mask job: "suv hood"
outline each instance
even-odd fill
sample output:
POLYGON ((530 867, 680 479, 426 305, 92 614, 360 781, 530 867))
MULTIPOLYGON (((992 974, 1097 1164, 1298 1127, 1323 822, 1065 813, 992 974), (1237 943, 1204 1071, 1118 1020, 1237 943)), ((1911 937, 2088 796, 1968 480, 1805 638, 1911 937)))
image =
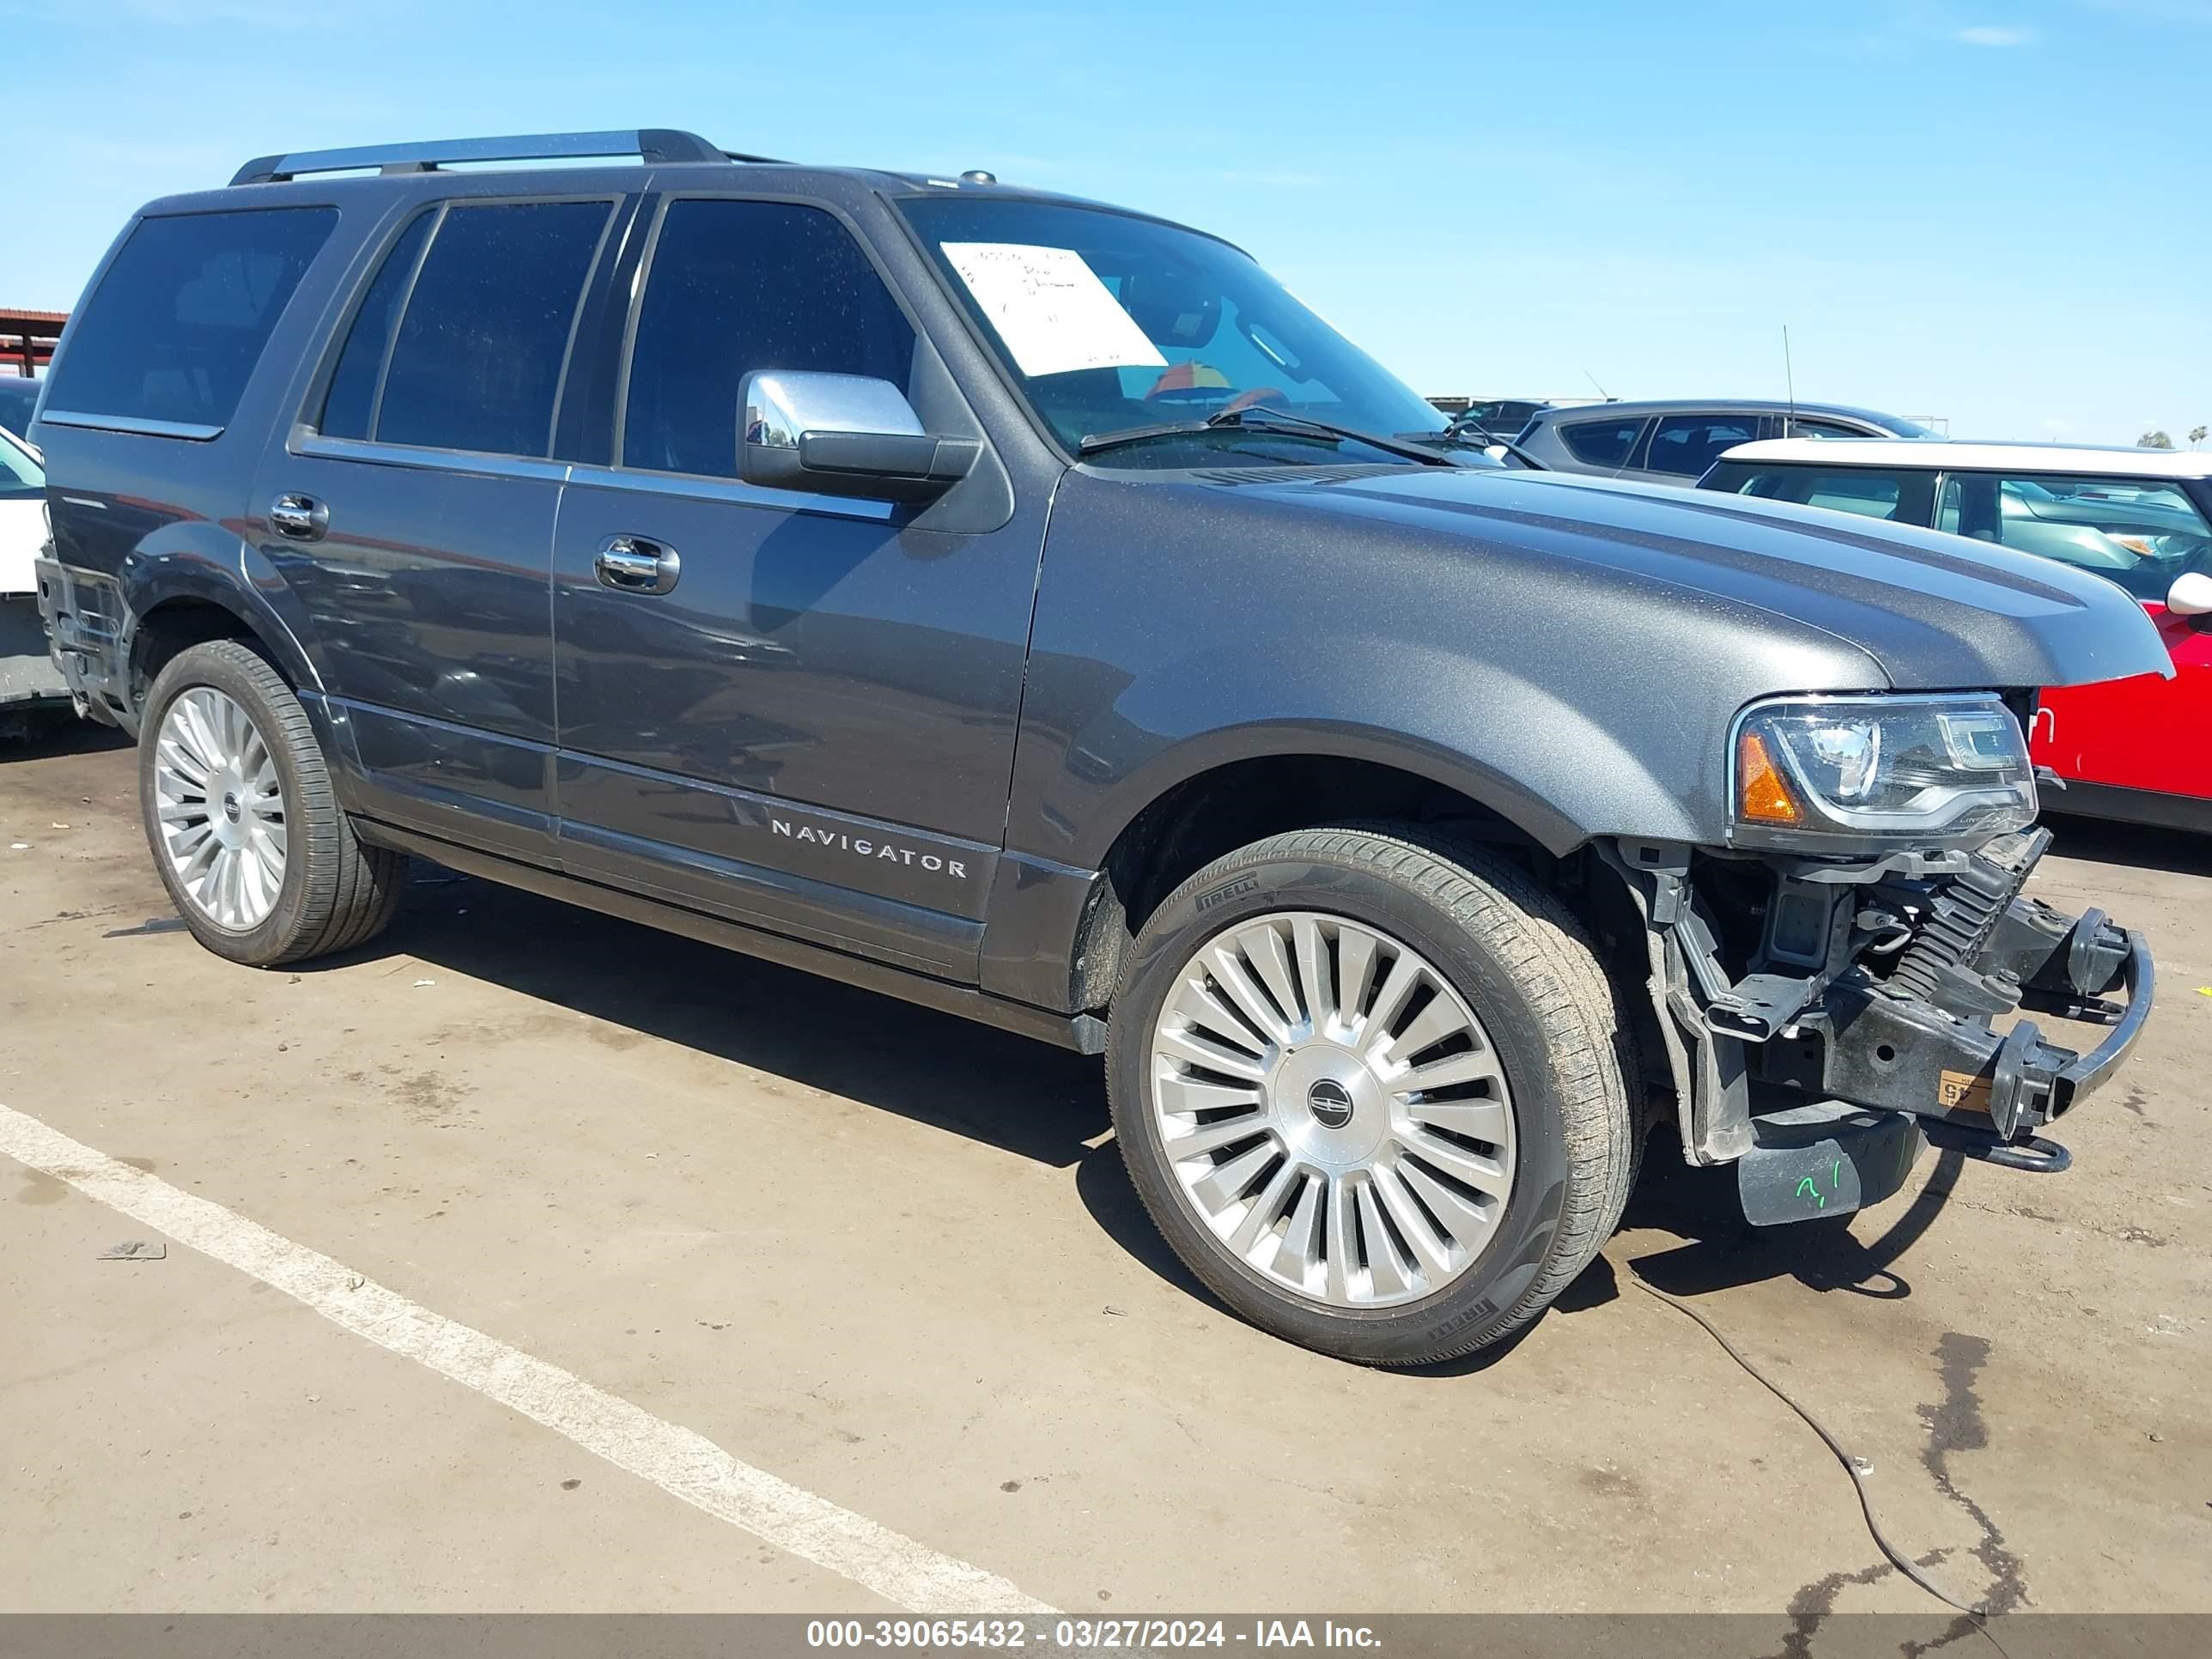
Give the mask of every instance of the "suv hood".
POLYGON ((1602 604, 1650 600, 1669 588, 1681 599, 1765 611, 1786 630, 1814 629, 1867 653, 1895 690, 2020 689, 2084 684, 2172 671, 2168 653, 2139 604, 2116 586, 2086 572, 1938 532, 1740 496, 1553 473, 1474 469, 1359 467, 1283 477, 1246 471, 1213 476, 1240 495, 1334 518, 1455 538, 1509 565, 1572 563, 1590 577, 1593 627, 1603 626, 1602 604))

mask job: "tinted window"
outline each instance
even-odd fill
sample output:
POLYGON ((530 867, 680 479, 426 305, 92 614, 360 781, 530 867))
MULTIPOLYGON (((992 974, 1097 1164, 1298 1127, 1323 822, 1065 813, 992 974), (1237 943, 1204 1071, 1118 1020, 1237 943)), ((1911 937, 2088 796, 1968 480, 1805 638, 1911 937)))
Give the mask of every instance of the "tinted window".
POLYGON ((611 207, 605 202, 548 202, 452 207, 436 230, 397 332, 373 437, 384 442, 528 456, 548 453, 558 386, 580 294, 611 207))
POLYGON ((364 439, 369 435, 375 392, 398 312, 434 216, 427 210, 412 220, 385 260, 357 312, 328 392, 319 429, 326 435, 364 439))
MULTIPOLYGON (((1810 465, 1729 463, 1723 465, 1710 481, 1713 487, 1764 499, 1777 500, 1886 520, 1898 519, 1899 504, 1907 493, 1905 473, 1852 467, 1825 469, 1810 465)), ((1923 477, 1922 493, 1924 502, 1926 474, 1923 477)))
POLYGON ((1652 471, 1692 478, 1701 476, 1728 448, 1755 440, 1759 419, 1754 415, 1731 416, 1667 416, 1659 422, 1651 441, 1647 467, 1652 471))
POLYGON ((1619 467, 1626 465, 1644 422, 1639 418, 1585 421, 1563 424, 1559 434, 1566 448, 1575 458, 1589 465, 1619 467))
POLYGON ((735 477, 738 385, 744 373, 760 368, 866 374, 908 389, 915 342, 911 327, 848 233, 827 211, 785 204, 725 200, 693 200, 672 203, 659 230, 636 324, 623 428, 623 464, 631 467, 735 477))
POLYGON ((1540 401, 1520 399, 1507 399, 1470 404, 1467 412, 1473 422, 1495 436, 1513 436, 1522 432, 1538 412, 1548 405, 1540 401))
POLYGON ((2212 530, 2189 496, 2177 485, 2135 479, 2035 475, 1955 474, 1947 478, 1936 517, 1936 528, 2096 572, 2112 580, 2137 599, 2161 600, 2175 577, 2188 571, 2212 571, 2212 530))
POLYGON ((0 428, 20 438, 26 436, 38 396, 39 382, 34 380, 0 377, 0 428))
POLYGON ((1782 435, 1822 438, 1850 438, 1873 436, 1870 433, 1830 420, 1800 416, 1785 417, 1782 435))
POLYGON ((74 323, 48 404, 52 410, 221 428, 230 421, 253 368, 301 277, 337 222, 334 209, 291 208, 148 218, 134 229, 74 323))

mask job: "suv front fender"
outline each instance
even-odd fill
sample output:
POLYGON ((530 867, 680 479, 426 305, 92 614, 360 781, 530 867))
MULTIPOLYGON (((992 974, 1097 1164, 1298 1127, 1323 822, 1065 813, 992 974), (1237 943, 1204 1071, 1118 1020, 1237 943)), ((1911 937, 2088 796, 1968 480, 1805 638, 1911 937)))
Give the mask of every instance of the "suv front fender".
MULTIPOLYGON (((1596 717, 1503 666, 1401 641, 1320 633, 1297 656, 1237 646, 1164 663, 1126 685, 1060 742, 1032 726, 1024 732, 1024 778, 1036 792, 1035 825, 1052 844, 1030 849, 1069 864, 1096 869, 1124 829, 1148 805, 1176 787, 1224 765, 1267 757, 1314 756, 1368 761, 1428 780, 1493 811, 1553 854, 1563 854, 1597 836, 1626 834, 1655 840, 1698 840, 1680 785, 1671 787, 1596 717)), ((1725 758, 1716 751, 1710 762, 1717 775, 1725 758)))

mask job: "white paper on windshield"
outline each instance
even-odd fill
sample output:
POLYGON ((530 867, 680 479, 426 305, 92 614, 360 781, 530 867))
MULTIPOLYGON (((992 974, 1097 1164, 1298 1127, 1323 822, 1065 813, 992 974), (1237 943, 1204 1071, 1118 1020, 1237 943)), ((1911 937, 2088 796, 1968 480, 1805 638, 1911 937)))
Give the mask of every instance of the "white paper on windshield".
POLYGON ((1091 270, 1074 250, 1031 245, 968 242, 943 244, 944 251, 1024 375, 1042 376, 1090 368, 1136 366, 1165 367, 1165 360, 1091 270))

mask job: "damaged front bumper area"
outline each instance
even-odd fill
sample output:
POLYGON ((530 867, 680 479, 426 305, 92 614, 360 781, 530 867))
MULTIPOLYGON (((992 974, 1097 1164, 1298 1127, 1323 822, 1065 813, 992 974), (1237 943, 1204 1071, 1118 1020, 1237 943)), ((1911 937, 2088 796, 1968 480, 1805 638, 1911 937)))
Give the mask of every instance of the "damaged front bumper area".
POLYGON ((2093 908, 2071 917, 2021 892, 2051 836, 2039 828, 1999 837, 1972 853, 1900 853, 1861 860, 1711 854, 1668 844, 1624 842, 1608 854, 1643 912, 1656 1012, 1677 1097, 1686 1152, 1697 1164, 1736 1163, 1747 1216, 1760 1225, 1849 1212, 1897 1192, 1925 1140, 2019 1170, 2063 1170, 2069 1154, 2041 1133, 2111 1078, 2137 1042, 2154 1000, 2152 955, 2140 935, 2093 908), (2031 1014, 2106 1025, 2110 1034, 2085 1053, 2049 1041, 2031 1014))

